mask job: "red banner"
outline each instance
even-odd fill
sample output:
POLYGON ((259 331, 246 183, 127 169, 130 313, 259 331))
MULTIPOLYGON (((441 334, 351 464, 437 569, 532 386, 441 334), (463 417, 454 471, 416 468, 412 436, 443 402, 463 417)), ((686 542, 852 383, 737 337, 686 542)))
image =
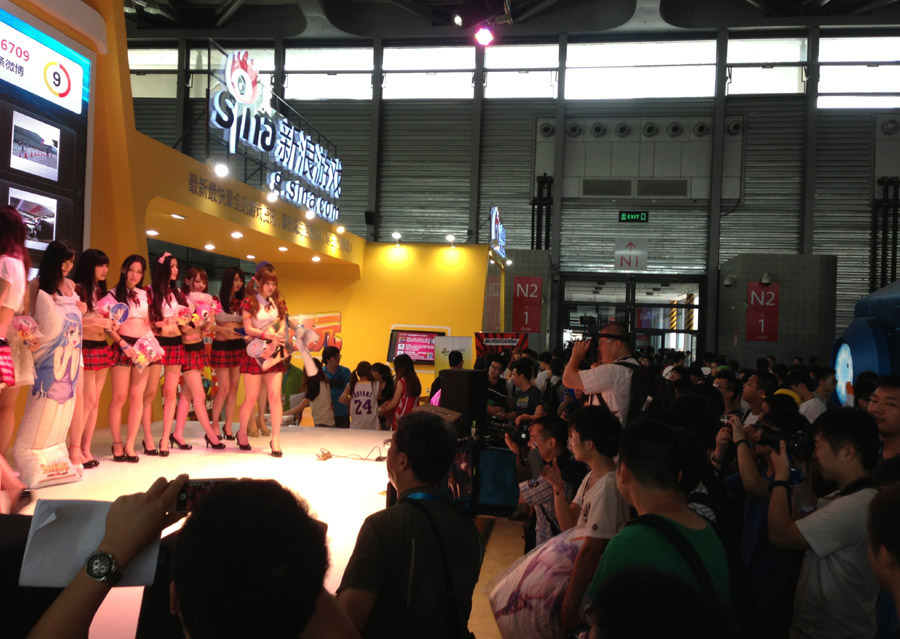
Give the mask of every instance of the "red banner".
POLYGON ((524 349, 528 348, 528 335, 524 333, 501 333, 479 332, 474 334, 475 338, 475 343, 476 357, 482 357, 489 353, 510 352, 517 348, 524 349))
POLYGON ((513 283, 513 301, 512 324, 511 329, 515 332, 540 333, 541 324, 542 288, 542 277, 534 277, 516 276, 513 283))
POLYGON ((765 284, 758 282, 750 282, 747 287, 746 336, 746 341, 766 341, 773 342, 778 340, 778 322, 780 287, 778 283, 765 284))

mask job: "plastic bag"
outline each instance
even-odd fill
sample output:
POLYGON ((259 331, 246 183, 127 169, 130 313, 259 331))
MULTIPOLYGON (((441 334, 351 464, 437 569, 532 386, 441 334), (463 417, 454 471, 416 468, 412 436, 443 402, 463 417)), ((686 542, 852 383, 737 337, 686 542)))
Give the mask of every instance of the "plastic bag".
POLYGON ((22 481, 30 489, 34 489, 81 480, 82 476, 82 467, 71 463, 65 441, 43 449, 27 448, 14 448, 13 453, 22 481))
POLYGON ((572 528, 553 537, 514 562, 507 570, 494 578, 489 586, 489 602, 502 637, 520 639, 550 639, 566 636, 561 620, 562 605, 575 559, 584 540, 584 529, 572 528))
POLYGON ((164 350, 155 337, 152 332, 148 332, 132 346, 132 358, 136 369, 141 372, 150 364, 163 358, 164 354, 164 350))

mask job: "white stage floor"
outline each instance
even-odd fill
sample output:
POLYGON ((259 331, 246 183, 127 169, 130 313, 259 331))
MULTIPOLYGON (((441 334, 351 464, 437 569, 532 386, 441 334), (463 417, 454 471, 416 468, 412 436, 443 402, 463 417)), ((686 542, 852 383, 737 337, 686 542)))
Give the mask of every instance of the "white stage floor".
MULTIPOLYGON (((228 441, 224 452, 205 448, 202 429, 197 422, 189 422, 186 429, 186 441, 195 447, 190 451, 172 450, 170 456, 162 458, 142 455, 138 444, 139 463, 116 463, 111 460, 110 446, 112 438, 109 429, 97 430, 91 451, 101 463, 98 467, 84 471, 82 481, 35 491, 36 499, 85 499, 111 501, 120 495, 144 491, 161 475, 171 479, 183 472, 194 478, 242 477, 275 479, 306 500, 313 515, 327 523, 331 566, 324 585, 332 593, 337 588, 354 546, 359 528, 368 515, 384 508, 387 479, 385 463, 361 460, 387 454, 383 441, 391 436, 391 432, 306 427, 283 427, 281 440, 284 457, 279 459, 269 456, 268 437, 250 438, 251 451, 240 451, 234 441, 228 441), (327 449, 334 457, 325 461, 316 460, 321 449, 327 449)), ((114 588, 104 603, 93 623, 90 636, 97 639, 133 636, 136 628, 142 588, 114 588)), ((266 539, 233 540, 238 549, 242 543, 266 544, 266 539)), ((161 431, 161 423, 155 423, 152 430, 158 435, 161 431)), ((31 504, 21 514, 31 514, 34 508, 31 504)))

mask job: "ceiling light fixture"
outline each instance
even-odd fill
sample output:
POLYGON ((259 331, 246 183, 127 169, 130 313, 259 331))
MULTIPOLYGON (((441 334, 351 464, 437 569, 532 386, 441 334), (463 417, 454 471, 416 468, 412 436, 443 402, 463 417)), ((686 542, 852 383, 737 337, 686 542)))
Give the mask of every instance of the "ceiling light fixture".
POLYGON ((511 266, 513 263, 514 262, 510 259, 507 259, 505 263, 507 266, 511 266))
POLYGON ((307 210, 305 214, 305 218, 308 220, 313 220, 315 217, 315 212, 311 210, 307 210))
POLYGON ((268 202, 272 203, 276 202, 279 198, 279 194, 275 191, 271 191, 267 194, 266 198, 268 202))
POLYGON ((321 257, 317 256, 313 256, 312 259, 313 262, 319 262, 321 259, 321 257))
POLYGON ((336 228, 336 232, 339 234, 343 234, 346 230, 344 226, 342 225, 341 225, 336 228))
POLYGON ((255 255, 249 254, 245 256, 247 259, 252 261, 256 259, 255 255))
POLYGON ((159 236, 159 232, 155 230, 149 229, 146 231, 146 235, 153 237, 159 236))
POLYGON ((208 243, 204 245, 204 248, 209 251, 211 251, 215 249, 216 248, 214 244, 210 243, 208 243))
POLYGON ((477 30, 474 36, 475 39, 478 44, 485 47, 490 45, 494 39, 494 35, 491 29, 487 26, 483 26, 477 30))
POLYGON ((124 0, 124 12, 127 14, 134 14, 138 11, 133 0, 124 0))
POLYGON ((229 168, 226 164, 222 163, 217 163, 214 167, 214 172, 216 176, 222 178, 226 177, 229 173, 229 168))
POLYGON ((284 252, 288 251, 288 247, 284 246, 279 246, 277 251, 284 252))
POLYGON ((243 235, 241 232, 237 231, 231 233, 231 237, 235 239, 240 239, 244 236, 243 235))
POLYGON ((400 232, 396 231, 392 233, 392 237, 396 242, 396 246, 399 247, 400 245, 400 240, 402 236, 400 232))
POLYGON ((172 212, 171 217, 177 220, 182 220, 186 219, 185 216, 180 215, 180 214, 173 213, 172 212))

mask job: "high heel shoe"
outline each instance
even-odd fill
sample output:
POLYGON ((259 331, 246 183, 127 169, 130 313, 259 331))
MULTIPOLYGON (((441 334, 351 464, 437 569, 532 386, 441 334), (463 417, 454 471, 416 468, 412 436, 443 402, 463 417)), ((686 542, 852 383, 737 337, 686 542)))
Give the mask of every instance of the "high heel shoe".
POLYGON ((123 449, 123 455, 126 462, 133 463, 137 463, 141 460, 137 454, 130 455, 123 449))
POLYGON ((126 462, 126 456, 124 453, 124 447, 122 442, 113 442, 111 449, 112 454, 114 462, 126 462), (116 445, 123 446, 123 453, 117 456, 114 451, 116 445))
POLYGON ((205 433, 204 438, 206 442, 206 447, 211 448, 219 450, 227 448, 224 442, 212 443, 208 436, 205 433))
POLYGON ((84 469, 90 469, 99 466, 99 461, 95 459, 91 459, 84 462, 82 465, 84 469))
POLYGON ((192 450, 192 445, 187 443, 179 442, 176 438, 175 440, 174 434, 170 434, 169 439, 170 444, 175 446, 181 450, 192 450))
POLYGON ((168 449, 164 449, 162 448, 162 444, 163 440, 161 439, 158 446, 158 455, 161 457, 165 457, 169 456, 170 452, 168 449))
POLYGON ((150 456, 158 456, 159 454, 159 450, 155 448, 150 450, 148 450, 144 442, 142 440, 142 446, 143 454, 150 456))
POLYGON ((222 431, 222 436, 225 440, 234 441, 236 438, 234 434, 233 433, 229 434, 226 429, 227 428, 223 426, 222 431))
POLYGON ((272 444, 271 440, 269 443, 271 454, 271 456, 278 458, 280 458, 284 455, 282 450, 275 451, 272 445, 272 444))
POLYGON ((239 439, 238 439, 236 434, 236 442, 238 446, 239 449, 243 451, 247 451, 251 450, 251 446, 249 443, 245 444, 241 444, 239 439))

